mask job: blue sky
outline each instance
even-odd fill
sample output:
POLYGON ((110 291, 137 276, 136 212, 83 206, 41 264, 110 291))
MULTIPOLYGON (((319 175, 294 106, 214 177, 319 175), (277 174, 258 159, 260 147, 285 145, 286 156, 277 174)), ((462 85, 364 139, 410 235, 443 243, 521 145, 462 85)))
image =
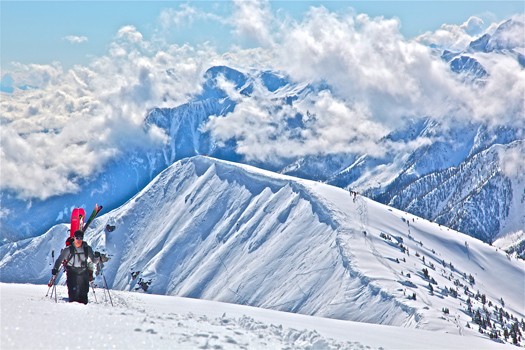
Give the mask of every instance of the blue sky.
MULTIPOLYGON (((5 68, 9 62, 48 64, 53 61, 60 61, 65 68, 74 64, 85 64, 94 56, 103 55, 119 29, 126 25, 134 25, 147 39, 159 31, 159 19, 162 11, 171 8, 177 11, 182 11, 186 5, 223 18, 222 22, 211 17, 194 19, 191 23, 187 22, 165 34, 168 40, 177 44, 189 43, 193 45, 207 41, 213 44, 222 51, 226 51, 232 43, 246 46, 246 42, 234 42, 231 35, 232 29, 227 23, 232 11, 233 3, 224 1, 92 1, 87 2, 67 1, 18 1, 2 0, 0 4, 1 8, 0 33, 1 38, 0 65, 5 68), (82 42, 74 43, 65 39, 72 36, 83 38, 82 42)), ((485 20, 486 24, 503 20, 514 14, 525 11, 524 1, 270 1, 271 11, 279 17, 290 16, 295 19, 300 19, 311 6, 325 6, 329 11, 345 13, 353 9, 358 13, 365 13, 371 16, 398 17, 401 24, 401 33, 408 38, 414 37, 427 31, 434 31, 444 24, 461 24, 471 16, 477 16, 485 20)))

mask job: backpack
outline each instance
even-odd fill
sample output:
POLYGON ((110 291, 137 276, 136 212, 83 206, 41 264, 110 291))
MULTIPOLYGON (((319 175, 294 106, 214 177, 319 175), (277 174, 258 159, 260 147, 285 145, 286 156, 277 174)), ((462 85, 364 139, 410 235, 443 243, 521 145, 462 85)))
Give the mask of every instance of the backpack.
MULTIPOLYGON (((82 245, 84 249, 84 256, 85 260, 83 261, 81 261, 81 267, 86 268, 88 267, 87 263, 88 255, 88 246, 86 242, 82 242, 82 245)), ((76 252, 75 246, 72 243, 69 247, 70 252, 69 256, 67 260, 68 262, 72 259, 71 258, 75 256, 76 252)))

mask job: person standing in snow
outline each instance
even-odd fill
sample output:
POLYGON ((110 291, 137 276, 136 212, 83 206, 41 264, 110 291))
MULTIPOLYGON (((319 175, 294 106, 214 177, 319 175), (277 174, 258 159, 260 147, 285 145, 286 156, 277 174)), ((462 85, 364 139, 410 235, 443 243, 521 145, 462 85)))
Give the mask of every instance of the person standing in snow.
POLYGON ((92 249, 87 243, 83 241, 83 232, 79 230, 74 233, 74 240, 72 244, 62 250, 60 255, 56 261, 51 274, 56 275, 62 263, 66 269, 68 293, 69 297, 69 302, 77 302, 87 304, 88 300, 89 284, 92 273, 89 268, 88 258, 92 264, 96 264, 100 259, 100 253, 96 252, 94 254, 92 249))

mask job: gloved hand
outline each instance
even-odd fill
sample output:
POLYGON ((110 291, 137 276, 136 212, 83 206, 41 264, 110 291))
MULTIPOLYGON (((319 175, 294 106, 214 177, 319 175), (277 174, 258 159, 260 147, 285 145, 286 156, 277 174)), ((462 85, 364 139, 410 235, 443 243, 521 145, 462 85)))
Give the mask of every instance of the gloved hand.
POLYGON ((100 258, 100 252, 96 251, 94 253, 94 257, 96 258, 100 258))
POLYGON ((57 269, 53 268, 52 271, 52 275, 56 275, 58 271, 57 269))

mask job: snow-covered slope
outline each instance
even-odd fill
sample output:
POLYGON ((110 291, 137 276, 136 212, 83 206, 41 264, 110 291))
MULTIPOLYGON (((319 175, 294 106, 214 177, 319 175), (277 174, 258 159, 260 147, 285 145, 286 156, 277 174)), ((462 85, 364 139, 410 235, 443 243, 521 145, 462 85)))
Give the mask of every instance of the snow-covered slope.
POLYGON ((456 164, 450 164, 446 167, 425 171, 419 169, 425 160, 435 155, 435 146, 427 148, 428 154, 420 155, 418 161, 406 169, 379 194, 377 190, 368 191, 370 196, 375 192, 378 200, 392 206, 449 226, 485 241, 491 243, 502 233, 523 231, 525 227, 525 212, 522 210, 525 204, 525 178, 519 169, 513 174, 505 173, 505 164, 509 155, 522 153, 525 148, 523 140, 504 144, 496 144, 473 154, 456 164))
POLYGON ((3 349, 51 349, 74 348, 151 349, 294 349, 344 349, 348 350, 377 349, 459 349, 512 349, 513 347, 495 343, 481 337, 469 337, 418 330, 366 324, 286 313, 230 304, 183 298, 139 294, 111 291, 115 307, 111 306, 100 288, 95 289, 99 299, 86 306, 79 304, 69 304, 63 299, 67 292, 63 286, 58 286, 59 302, 44 297, 48 286, 35 285, 0 284, 1 303, 0 310, 2 317, 0 343, 3 349), (64 320, 79 319, 83 320, 74 331, 78 336, 64 337, 64 320))
MULTIPOLYGON (((492 321, 494 327, 483 332, 501 332, 513 322, 509 318, 498 320, 498 309, 520 319, 525 316, 525 263, 507 256, 504 252, 470 237, 333 186, 276 174, 259 169, 200 156, 179 161, 164 171, 143 190, 124 205, 96 220, 85 237, 95 249, 105 252, 111 259, 103 270, 111 289, 134 290, 228 302, 324 317, 433 330, 466 335, 479 334, 473 318, 478 310, 492 321), (112 233, 105 230, 107 223, 117 228, 112 233)), ((45 283, 49 275, 52 249, 59 249, 67 235, 67 225, 58 225, 40 237, 0 247, 1 281, 7 282, 45 283)))

